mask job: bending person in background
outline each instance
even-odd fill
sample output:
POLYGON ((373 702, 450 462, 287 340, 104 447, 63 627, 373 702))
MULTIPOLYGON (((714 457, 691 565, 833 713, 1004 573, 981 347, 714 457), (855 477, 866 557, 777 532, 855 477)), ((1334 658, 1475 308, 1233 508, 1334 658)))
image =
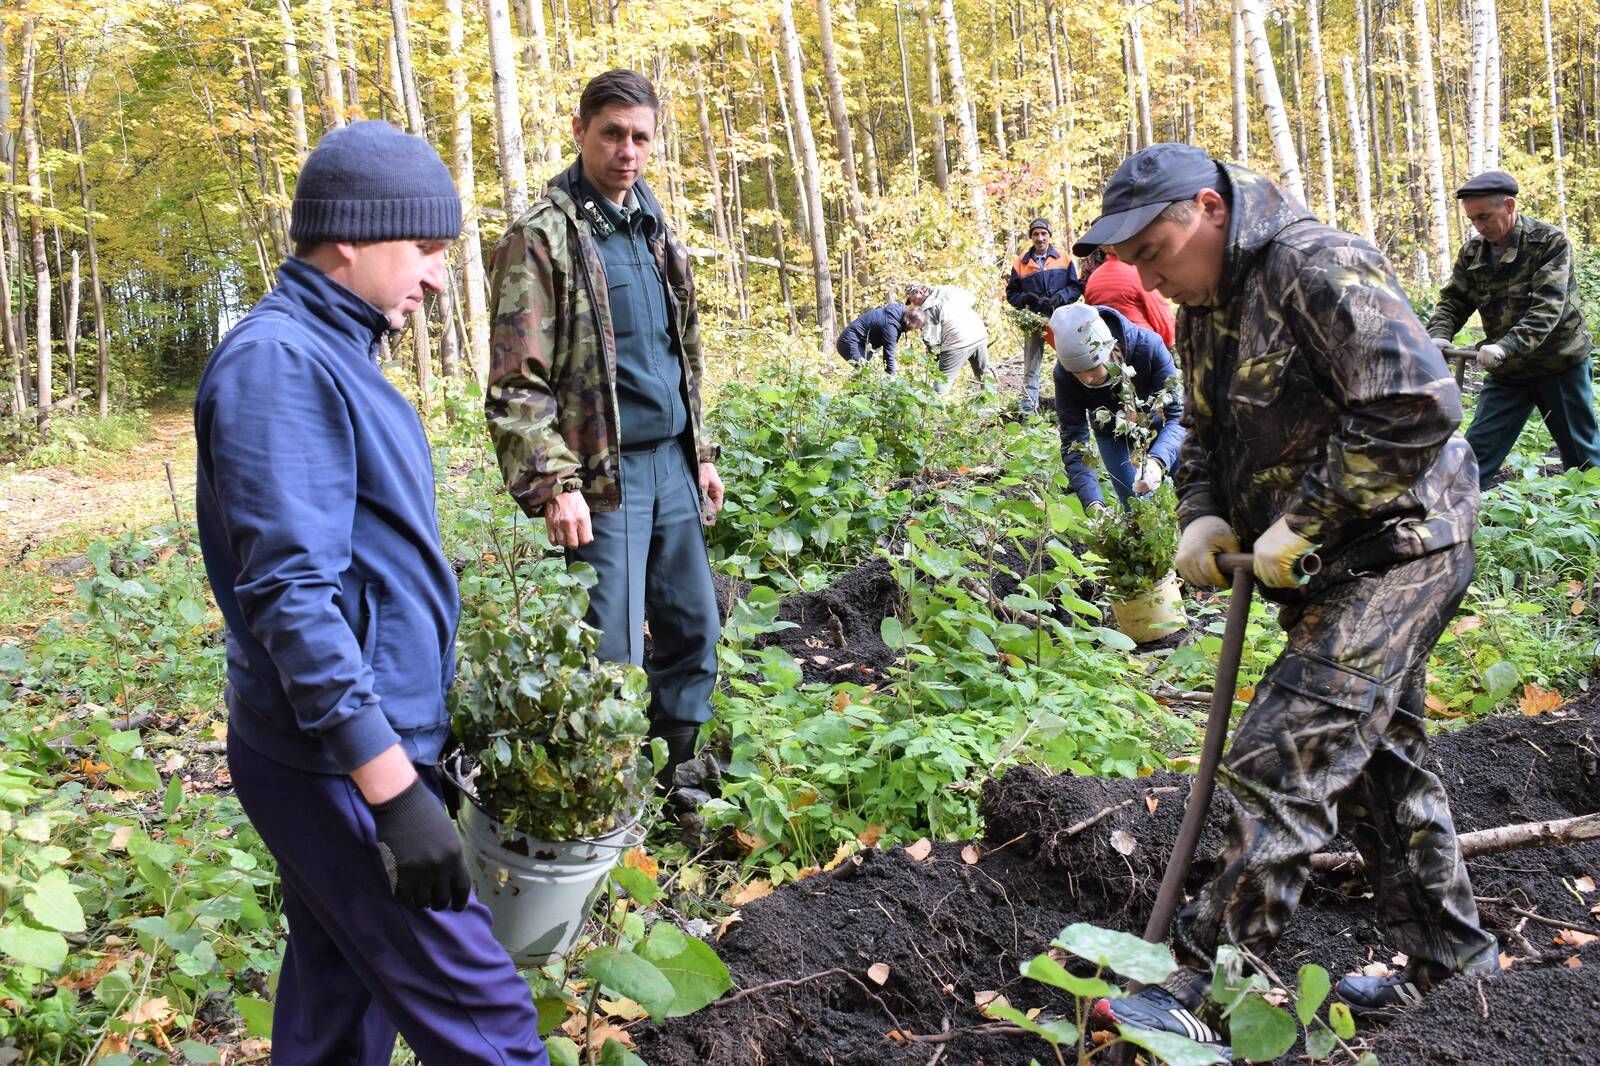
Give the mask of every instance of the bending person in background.
POLYGON ((988 328, 975 309, 975 298, 971 292, 961 287, 913 285, 907 289, 908 327, 919 329, 924 343, 937 359, 940 374, 935 383, 936 392, 942 397, 949 392, 962 364, 969 365, 976 380, 982 383, 988 375, 988 328))
POLYGON ((885 371, 890 376, 894 376, 897 368, 896 357, 897 345, 902 332, 906 327, 904 319, 906 310, 905 304, 890 302, 866 312, 851 321, 841 332, 836 342, 836 350, 840 356, 858 368, 870 359, 874 349, 881 350, 885 371))
POLYGON ((1134 325, 1115 310, 1080 303, 1056 309, 1049 323, 1056 354, 1054 381, 1062 460, 1072 488, 1086 509, 1105 507, 1099 476, 1085 460, 1084 450, 1092 434, 1118 500, 1125 506, 1133 495, 1154 492, 1176 462, 1185 433, 1180 421, 1184 410, 1176 370, 1167 347, 1155 333, 1134 325), (1132 375, 1135 394, 1141 402, 1168 390, 1169 397, 1145 428, 1155 435, 1138 470, 1134 468, 1128 436, 1115 433, 1117 415, 1123 412, 1122 391, 1112 367, 1132 375))
POLYGON ((1108 252, 1106 248, 1096 248, 1084 261, 1084 303, 1114 309, 1135 325, 1155 332, 1170 350, 1174 343, 1175 318, 1170 302, 1157 292, 1144 288, 1135 269, 1108 252))
POLYGON ((1465 242, 1427 326, 1437 346, 1448 347, 1474 310, 1481 315, 1487 342, 1478 348, 1477 363, 1487 372, 1466 437, 1478 460, 1480 488, 1487 488, 1514 446, 1534 408, 1540 411, 1567 469, 1600 466, 1600 430, 1597 426, 1592 385, 1592 339, 1583 318, 1570 243, 1558 228, 1518 212, 1516 180, 1502 171, 1488 171, 1469 180, 1455 194, 1477 235, 1465 242))

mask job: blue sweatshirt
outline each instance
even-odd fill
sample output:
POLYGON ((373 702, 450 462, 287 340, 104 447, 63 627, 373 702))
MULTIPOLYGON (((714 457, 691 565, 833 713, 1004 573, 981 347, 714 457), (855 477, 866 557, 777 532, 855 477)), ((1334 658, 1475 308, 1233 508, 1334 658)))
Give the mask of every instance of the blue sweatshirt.
POLYGON ((840 333, 836 342, 836 350, 841 357, 854 364, 859 364, 865 360, 872 349, 882 349, 886 372, 893 374, 896 369, 896 348, 903 326, 904 304, 891 302, 868 311, 851 321, 840 333))
POLYGON ((388 321, 380 311, 303 261, 290 258, 279 269, 280 284, 229 332, 207 363, 195 400, 198 526, 207 572, 227 629, 229 726, 245 743, 271 759, 311 772, 347 773, 399 741, 413 762, 433 764, 449 728, 443 697, 454 675, 453 646, 459 603, 454 574, 441 549, 430 450, 417 413, 382 374, 375 357, 388 321))
MULTIPOLYGON (((1111 385, 1088 387, 1057 364, 1054 371, 1057 415, 1063 461, 1071 487, 1085 507, 1104 499, 1096 473, 1088 467, 1076 445, 1088 442, 1091 430, 1090 412, 1117 408, 1118 390, 1111 385)), ((1169 351, 1158 334, 1134 324, 1112 308, 1098 307, 1097 311, 1120 349, 1122 361, 1135 371, 1135 393, 1142 401, 1158 391, 1178 374, 1169 351)), ((1148 450, 1148 457, 1158 460, 1167 471, 1174 468, 1185 432, 1180 423, 1183 410, 1181 391, 1151 418, 1157 432, 1148 450)), ((1093 428, 1104 457, 1107 442, 1116 440, 1109 429, 1093 428)), ((1131 479, 1139 476, 1136 470, 1131 472, 1131 479)))

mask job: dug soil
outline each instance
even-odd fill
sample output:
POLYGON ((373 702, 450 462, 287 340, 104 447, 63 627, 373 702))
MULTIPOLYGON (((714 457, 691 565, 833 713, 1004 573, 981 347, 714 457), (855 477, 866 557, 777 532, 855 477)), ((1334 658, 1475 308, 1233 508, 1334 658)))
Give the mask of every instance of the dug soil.
MULTIPOLYGON (((1070 1019, 1075 1006, 1053 990, 1018 977, 1019 964, 1043 951, 1062 927, 1078 921, 1141 932, 1180 821, 1190 779, 1170 773, 1134 781, 1052 776, 1019 767, 984 786, 985 838, 937 845, 920 861, 906 849, 874 850, 744 907, 716 945, 735 978, 735 993, 692 1017, 632 1029, 640 1056, 654 1066, 759 1066, 763 1064, 946 1064, 1008 1066, 1054 1059, 1041 1040, 987 1019, 974 1004, 979 995, 998 992, 1019 1008, 1070 1019)), ((1600 1063, 1600 946, 1579 947, 1583 931, 1599 926, 1600 841, 1577 846, 1513 851, 1468 860, 1484 923, 1501 940, 1503 970, 1487 978, 1450 980, 1396 1022, 1364 1024, 1355 1045, 1373 1050, 1384 1066, 1517 1061, 1555 1066, 1600 1063)), ((1461 832, 1600 811, 1600 699, 1589 696, 1537 717, 1496 718, 1433 740, 1427 762, 1446 784, 1461 832)), ((1317 875, 1269 964, 1288 980, 1306 962, 1319 962, 1335 975, 1395 960, 1359 874, 1317 875)), ((1218 797, 1188 887, 1192 893, 1213 870, 1224 827, 1225 803, 1218 797)), ((1305 1062, 1298 1048, 1279 1062, 1305 1062)))

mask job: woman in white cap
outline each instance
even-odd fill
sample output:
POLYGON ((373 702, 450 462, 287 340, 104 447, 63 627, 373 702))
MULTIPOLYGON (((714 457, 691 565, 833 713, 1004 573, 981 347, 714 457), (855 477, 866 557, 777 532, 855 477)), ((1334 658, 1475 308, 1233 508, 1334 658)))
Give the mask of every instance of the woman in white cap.
POLYGON ((1183 411, 1182 392, 1171 355, 1158 334, 1133 324, 1116 310, 1079 303, 1060 307, 1050 317, 1050 332, 1056 354, 1054 381, 1062 459, 1072 487, 1087 510, 1106 506, 1098 477, 1085 461, 1083 452, 1092 432, 1118 500, 1125 505, 1132 496, 1155 491, 1174 463, 1185 434, 1180 422, 1183 411), (1154 434, 1137 469, 1134 464, 1135 450, 1127 432, 1116 431, 1124 406, 1119 377, 1131 373, 1136 396, 1142 402, 1165 391, 1160 410, 1139 415, 1150 420, 1146 428, 1154 434))

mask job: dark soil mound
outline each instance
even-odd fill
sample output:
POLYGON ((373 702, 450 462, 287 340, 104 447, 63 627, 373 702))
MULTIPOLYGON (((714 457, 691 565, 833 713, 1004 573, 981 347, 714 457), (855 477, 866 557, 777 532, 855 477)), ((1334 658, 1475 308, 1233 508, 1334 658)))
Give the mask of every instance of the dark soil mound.
POLYGON ((883 641, 879 630, 882 619, 896 613, 901 593, 885 559, 876 557, 820 591, 787 596, 780 605, 779 619, 797 626, 758 638, 757 647, 777 646, 789 651, 799 663, 807 682, 836 683, 844 680, 864 684, 880 681, 896 655, 883 641))
MULTIPOLYGON (((996 1066, 1048 1060, 1049 1049, 1034 1037, 999 1031, 973 1004, 977 992, 1000 991, 1016 1006, 1060 1017, 1071 1006, 1055 992, 1017 976, 1020 963, 1046 949, 1051 938, 1074 920, 1140 932, 1177 829, 1189 781, 1175 774, 1130 781, 1054 777, 1021 767, 985 787, 986 838, 964 857, 962 844, 938 845, 928 861, 914 862, 903 849, 863 854, 860 862, 783 889, 745 909, 717 946, 741 990, 761 989, 688 1018, 635 1028, 640 1055, 654 1066, 783 1063, 927 1064, 943 1049, 942 1062, 996 1066), (866 972, 877 962, 890 967, 881 987, 866 972), (939 1039, 908 1042, 904 1033, 939 1039)), ((1546 1066, 1574 1066, 1600 1061, 1600 947, 1584 950, 1579 970, 1568 967, 1577 950, 1554 942, 1556 927, 1531 921, 1520 910, 1580 929, 1593 927, 1598 894, 1575 894, 1575 878, 1600 875, 1600 842, 1578 847, 1518 850, 1468 861, 1485 920, 1508 954, 1524 959, 1491 978, 1450 980, 1407 1015, 1387 1026, 1363 1025, 1361 1035, 1385 1064, 1486 1063, 1518 1058, 1546 1066)), ((1537 718, 1499 718, 1434 740, 1429 761, 1445 781, 1463 831, 1600 810, 1595 738, 1600 737, 1600 698, 1587 698, 1537 718)), ((1288 980, 1304 962, 1316 961, 1338 975, 1371 961, 1392 961, 1364 882, 1347 874, 1316 878, 1269 962, 1288 980)), ((1193 892, 1214 868, 1205 858, 1220 849, 1224 810, 1219 793, 1188 888, 1193 892)))

